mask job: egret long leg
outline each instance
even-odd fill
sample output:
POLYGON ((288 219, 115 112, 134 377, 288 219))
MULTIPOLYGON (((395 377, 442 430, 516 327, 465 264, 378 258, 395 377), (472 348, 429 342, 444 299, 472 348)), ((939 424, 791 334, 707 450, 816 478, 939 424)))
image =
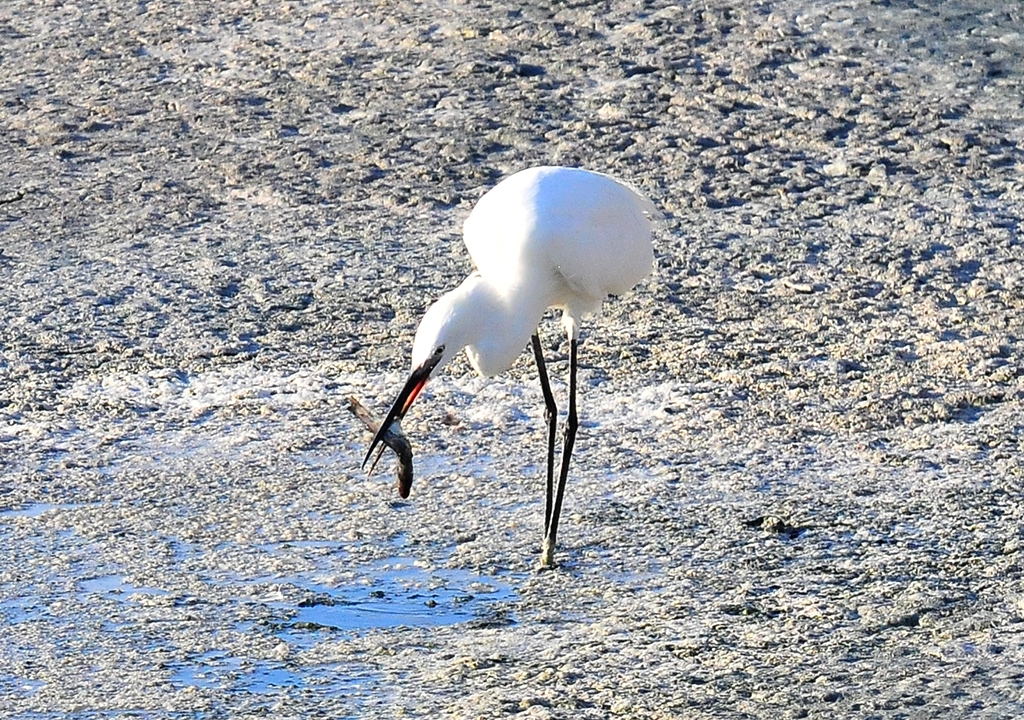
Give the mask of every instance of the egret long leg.
POLYGON ((545 417, 548 429, 546 491, 544 536, 547 537, 551 520, 554 496, 554 455, 557 420, 557 407, 551 389, 538 333, 534 333, 531 339, 539 374, 540 382, 546 410, 545 417))
POLYGON ((569 404, 558 485, 550 520, 547 524, 545 536, 542 548, 541 565, 545 567, 550 567, 554 565, 554 551, 559 518, 561 510, 571 457, 574 446, 578 424, 576 397, 577 375, 577 341, 572 338, 570 348, 570 363, 569 404))

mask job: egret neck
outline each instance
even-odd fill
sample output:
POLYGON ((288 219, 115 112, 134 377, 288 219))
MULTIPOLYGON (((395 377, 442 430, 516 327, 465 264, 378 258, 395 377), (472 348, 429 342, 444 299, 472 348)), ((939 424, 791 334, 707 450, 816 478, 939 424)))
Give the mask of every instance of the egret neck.
POLYGON ((440 346, 445 348, 434 372, 444 365, 464 347, 471 365, 480 376, 490 377, 507 370, 527 346, 549 302, 549 298, 538 288, 531 292, 522 292, 515 288, 496 288, 478 273, 473 273, 459 286, 436 301, 426 313, 417 330, 412 350, 412 367, 420 367, 440 346))

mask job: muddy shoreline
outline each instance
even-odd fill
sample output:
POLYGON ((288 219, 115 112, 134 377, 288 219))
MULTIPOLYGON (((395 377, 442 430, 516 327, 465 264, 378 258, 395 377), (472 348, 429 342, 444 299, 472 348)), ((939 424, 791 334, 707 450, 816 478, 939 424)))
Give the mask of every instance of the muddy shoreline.
MULTIPOLYGON (((1024 304, 1024 15, 997 2, 882 3, 826 1, 489 5, 432 2, 35 3, 12 0, 0 7, 0 277, 0 542, 10 550, 0 560, 0 709, 9 717, 763 717, 1017 717, 1024 711, 1021 453, 1024 304), (581 355, 581 430, 560 533, 562 568, 536 572, 542 517, 543 407, 528 352, 500 379, 480 380, 458 359, 403 423, 416 452, 417 478, 408 502, 397 498, 390 466, 368 481, 359 469, 368 436, 346 407, 351 394, 382 410, 402 382, 415 325, 425 306, 471 270, 458 230, 474 201, 505 174, 542 162, 585 166, 630 180, 663 210, 652 277, 585 326, 581 355)), ((553 315, 542 327, 556 395, 563 403, 566 349, 553 315)))

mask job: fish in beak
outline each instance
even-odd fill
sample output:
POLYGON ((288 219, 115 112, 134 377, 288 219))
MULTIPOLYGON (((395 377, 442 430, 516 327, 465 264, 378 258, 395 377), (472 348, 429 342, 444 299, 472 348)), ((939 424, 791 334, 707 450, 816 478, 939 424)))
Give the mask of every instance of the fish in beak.
POLYGON ((400 464, 398 490, 402 498, 408 498, 412 482, 412 455, 411 446, 401 431, 400 422, 414 402, 429 379, 431 373, 440 361, 444 350, 442 345, 431 356, 413 371, 385 418, 376 430, 374 437, 362 464, 363 468, 381 443, 380 451, 370 468, 368 475, 372 473, 383 451, 383 446, 391 447, 398 455, 400 464))

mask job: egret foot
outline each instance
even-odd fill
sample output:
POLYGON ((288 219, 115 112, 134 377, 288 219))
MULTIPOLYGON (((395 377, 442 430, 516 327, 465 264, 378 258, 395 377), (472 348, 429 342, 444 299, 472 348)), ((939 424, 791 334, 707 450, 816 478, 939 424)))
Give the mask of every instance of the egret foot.
POLYGON ((543 541, 540 561, 539 565, 540 569, 553 569, 556 565, 554 558, 554 552, 555 546, 550 537, 545 537, 543 541))

